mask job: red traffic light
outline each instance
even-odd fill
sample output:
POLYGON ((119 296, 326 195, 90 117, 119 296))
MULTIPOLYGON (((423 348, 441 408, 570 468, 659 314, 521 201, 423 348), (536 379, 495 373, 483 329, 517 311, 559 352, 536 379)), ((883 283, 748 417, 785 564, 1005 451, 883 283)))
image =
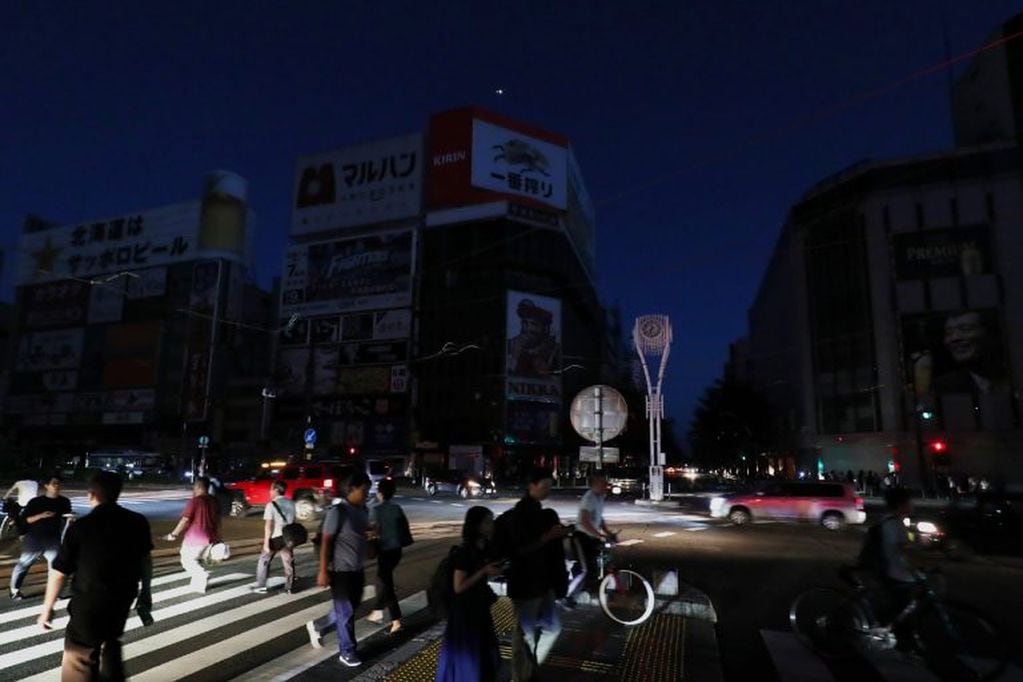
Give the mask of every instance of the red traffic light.
POLYGON ((945 442, 940 440, 930 442, 930 449, 935 453, 942 453, 947 450, 947 446, 945 442))
POLYGON ((354 456, 357 452, 357 448, 355 447, 349 447, 348 449, 348 453, 350 456, 354 456))

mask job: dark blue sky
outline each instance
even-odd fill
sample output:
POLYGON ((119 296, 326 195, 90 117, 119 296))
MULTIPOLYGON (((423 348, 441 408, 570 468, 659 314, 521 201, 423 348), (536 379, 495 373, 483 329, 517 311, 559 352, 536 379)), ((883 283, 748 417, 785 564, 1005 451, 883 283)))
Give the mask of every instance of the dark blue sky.
POLYGON ((294 156, 379 136, 422 129, 430 113, 473 102, 569 136, 598 210, 597 247, 600 291, 607 303, 620 303, 628 319, 645 312, 667 312, 676 332, 666 397, 668 412, 686 423, 701 390, 720 374, 729 341, 745 332, 745 316, 788 206, 813 182, 857 160, 940 150, 951 145, 945 76, 930 76, 810 125, 794 125, 804 117, 943 60, 942 12, 953 55, 980 45, 997 24, 1023 9, 1021 0, 795 0, 471 2, 380 1, 81 3, 38 1, 0 3, 0 234, 8 254, 3 293, 9 299, 17 236, 27 211, 65 223, 195 198, 205 171, 225 167, 246 176, 259 222, 258 277, 264 284, 278 272, 288 227, 294 156))

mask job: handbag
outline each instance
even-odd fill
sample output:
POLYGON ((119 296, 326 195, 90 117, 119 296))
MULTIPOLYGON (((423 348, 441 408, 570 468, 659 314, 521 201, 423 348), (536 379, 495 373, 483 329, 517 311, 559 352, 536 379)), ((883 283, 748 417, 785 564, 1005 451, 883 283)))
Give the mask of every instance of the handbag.
POLYGON ((412 535, 409 522, 403 510, 399 506, 398 531, 400 544, 402 548, 407 547, 414 543, 414 539, 412 535))
MULTIPOLYGON (((285 524, 282 528, 282 533, 283 545, 290 549, 305 543, 308 539, 308 532, 302 524, 296 522, 288 523, 286 518, 275 501, 271 502, 285 524)), ((276 538, 271 538, 271 549, 273 549, 276 538)))

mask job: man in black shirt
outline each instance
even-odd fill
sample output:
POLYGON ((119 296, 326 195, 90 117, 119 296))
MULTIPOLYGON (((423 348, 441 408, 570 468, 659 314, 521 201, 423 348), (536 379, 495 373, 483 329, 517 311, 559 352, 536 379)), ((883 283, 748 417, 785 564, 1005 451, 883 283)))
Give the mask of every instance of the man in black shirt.
POLYGON ((94 680, 125 680, 120 641, 132 602, 138 597, 137 608, 141 615, 152 609, 150 583, 152 575, 151 551, 153 547, 148 521, 141 515, 115 504, 122 486, 120 477, 112 472, 99 472, 89 481, 88 494, 92 511, 69 528, 50 574, 45 600, 37 623, 50 630, 53 608, 67 575, 73 575, 62 667, 62 682, 90 682, 94 680))
POLYGON ((51 568, 57 555, 61 540, 61 532, 65 518, 71 518, 71 504, 69 499, 60 495, 61 481, 59 476, 53 475, 44 484, 45 493, 30 500, 22 512, 28 530, 22 538, 22 550, 20 558, 11 575, 10 594, 12 599, 17 600, 24 599, 20 589, 30 568, 43 555, 51 568))
MULTIPOLYGON (((559 543, 568 535, 568 529, 557 522, 557 516, 545 513, 541 503, 548 497, 552 480, 551 471, 537 468, 530 475, 527 495, 518 502, 513 512, 514 547, 508 578, 508 592, 513 601, 519 626, 512 639, 512 677, 515 682, 523 682, 534 679, 538 668, 560 633, 560 624, 556 610, 556 591, 567 576, 553 571, 548 557, 552 555, 551 543, 559 543)), ((564 573, 564 561, 560 567, 564 573)))

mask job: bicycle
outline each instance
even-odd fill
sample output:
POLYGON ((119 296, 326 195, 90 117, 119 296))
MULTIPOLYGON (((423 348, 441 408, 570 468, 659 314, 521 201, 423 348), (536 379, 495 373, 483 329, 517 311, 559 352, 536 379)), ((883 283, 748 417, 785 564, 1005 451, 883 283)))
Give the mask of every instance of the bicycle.
POLYGON ((0 514, 4 515, 0 523, 0 540, 10 537, 18 537, 18 521, 17 516, 20 510, 19 506, 14 498, 0 499, 0 514))
POLYGON ((883 623, 875 615, 873 592, 865 582, 857 577, 853 567, 844 567, 838 571, 844 582, 851 587, 851 591, 819 587, 808 590, 796 597, 789 610, 789 625, 804 644, 826 659, 845 659, 894 650, 898 644, 895 630, 904 624, 912 631, 915 643, 926 665, 954 673, 954 679, 992 680, 1007 668, 1008 647, 988 618, 972 607, 947 601, 940 595, 932 575, 920 574, 918 594, 888 623, 883 623))
MULTIPOLYGON (((647 621, 654 614, 656 599, 652 585, 644 576, 633 570, 619 568, 612 563, 610 553, 617 543, 613 541, 602 541, 597 558, 598 576, 597 600, 602 610, 607 617, 616 623, 627 626, 637 626, 647 621)), ((577 537, 573 534, 572 543, 577 557, 584 557, 582 547, 577 537)))

